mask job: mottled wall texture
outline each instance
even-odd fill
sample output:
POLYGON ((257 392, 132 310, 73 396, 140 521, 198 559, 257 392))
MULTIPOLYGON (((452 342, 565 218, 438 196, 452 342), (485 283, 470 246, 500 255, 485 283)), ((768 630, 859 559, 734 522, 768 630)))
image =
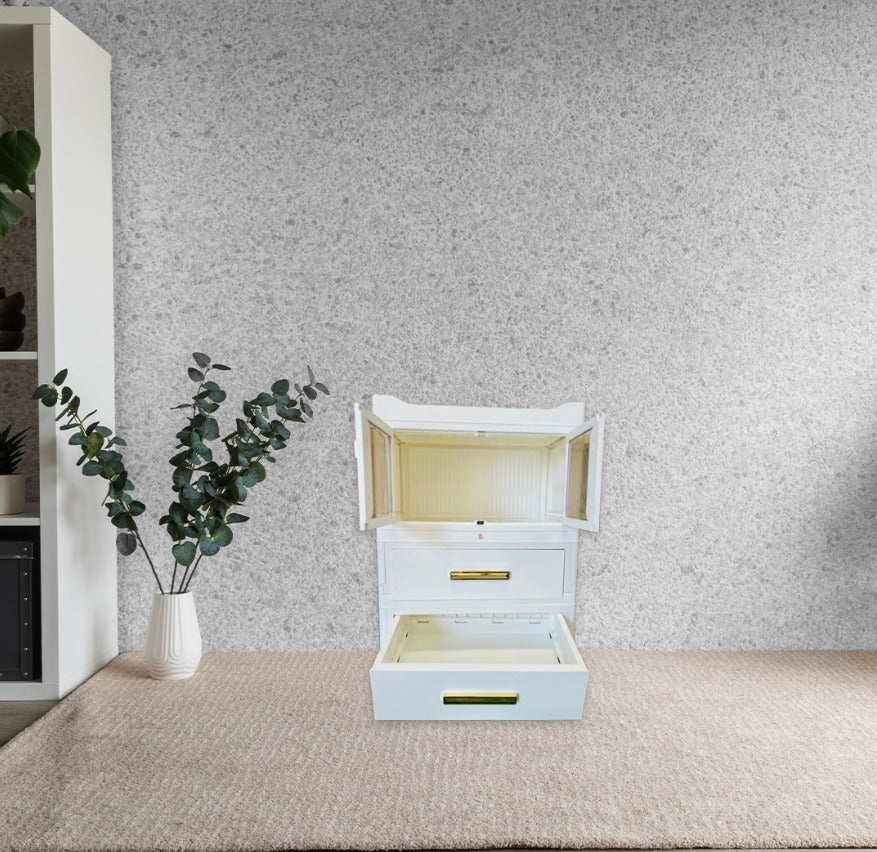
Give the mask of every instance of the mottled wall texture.
MULTIPOLYGON (((420 403, 549 406, 575 399, 606 415, 602 531, 581 536, 577 637, 582 648, 857 648, 877 646, 877 279, 877 59, 877 6, 870 2, 483 2, 58 0, 57 8, 113 54, 118 429, 130 440, 132 475, 155 520, 169 500, 169 457, 180 416, 169 407, 185 399, 187 353, 199 348, 236 367, 228 383, 232 397, 311 363, 334 392, 249 502, 256 520, 237 529, 235 545, 204 567, 196 593, 205 643, 210 649, 369 649, 378 644, 375 540, 357 529, 352 404, 380 391, 420 403)), ((140 646, 152 584, 144 563, 120 561, 120 628, 123 648, 140 646)), ((164 535, 150 526, 148 542, 163 551, 164 535)))

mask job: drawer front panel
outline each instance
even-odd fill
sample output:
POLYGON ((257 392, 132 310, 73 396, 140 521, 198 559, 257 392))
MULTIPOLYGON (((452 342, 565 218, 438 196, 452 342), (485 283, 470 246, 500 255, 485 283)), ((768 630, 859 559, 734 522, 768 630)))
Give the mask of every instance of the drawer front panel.
POLYGON ((561 599, 564 589, 564 549, 420 549, 392 548, 388 568, 388 587, 394 598, 402 599, 533 600, 561 599))
POLYGON ((501 720, 582 719, 589 672, 585 669, 545 671, 411 671, 400 668, 396 671, 372 669, 371 680, 375 720, 451 720, 494 719, 501 720))

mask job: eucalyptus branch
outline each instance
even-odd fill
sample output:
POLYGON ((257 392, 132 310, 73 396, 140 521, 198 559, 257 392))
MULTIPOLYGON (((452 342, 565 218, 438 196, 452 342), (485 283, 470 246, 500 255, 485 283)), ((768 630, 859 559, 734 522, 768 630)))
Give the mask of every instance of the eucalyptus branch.
MULTIPOLYGON (((152 559, 141 537, 135 521, 132 531, 138 543, 145 556, 159 588, 161 594, 164 594, 164 589, 152 559)), ((85 423, 80 416, 77 409, 70 410, 69 403, 64 412, 68 417, 75 419, 80 434, 87 440, 88 434, 85 423)), ((114 474, 107 467, 103 460, 98 457, 94 459, 99 464, 103 473, 103 477, 111 483, 121 474, 114 474)), ((131 509, 131 502, 122 494, 116 499, 122 506, 124 511, 130 515, 131 509)), ((108 497, 110 492, 108 487, 108 497)))
POLYGON ((313 417, 309 401, 329 392, 308 367, 308 383, 290 395, 290 381, 281 379, 243 404, 243 417, 237 419, 237 429, 222 437, 215 415, 227 395, 209 375, 214 371, 226 371, 231 368, 214 362, 204 353, 192 353, 196 366, 188 368, 188 376, 197 386, 191 401, 174 407, 187 410, 186 424, 177 434, 177 451, 172 458, 174 500, 160 522, 172 540, 171 552, 174 562, 167 593, 135 520, 147 508, 129 493, 134 490, 117 447, 127 443, 98 421, 88 422, 95 412, 80 416, 80 400, 65 383, 68 370, 62 370, 51 383, 37 388, 34 397, 49 408, 61 403, 62 411, 55 420, 68 419, 60 428, 75 430, 67 442, 80 448, 81 456, 77 463, 86 477, 99 475, 109 483, 103 504, 113 525, 117 528, 117 550, 126 557, 141 548, 161 593, 187 594, 203 558, 215 555, 234 540, 231 525, 250 520, 233 509, 243 504, 249 490, 267 477, 265 462, 275 462, 273 453, 286 448, 291 437, 288 425, 313 417), (227 460, 217 461, 209 445, 216 440, 224 448, 227 460))
POLYGON ((90 424, 86 422, 93 412, 84 417, 79 414, 80 400, 69 385, 65 385, 67 370, 63 369, 54 377, 51 384, 38 387, 33 396, 46 406, 53 407, 60 402, 63 407, 56 420, 66 417, 67 421, 61 430, 76 429, 76 433, 68 439, 68 444, 81 447, 81 457, 77 465, 83 465, 83 473, 88 476, 99 475, 108 482, 107 493, 101 505, 105 506, 109 503, 108 513, 113 523, 120 531, 117 535, 117 548, 127 556, 139 545, 149 565, 161 593, 164 589, 150 554, 141 536, 134 518, 145 510, 145 506, 125 493, 133 487, 128 479, 122 456, 113 446, 126 446, 126 442, 113 434, 112 430, 96 421, 90 424), (133 535, 133 546, 129 540, 133 535))

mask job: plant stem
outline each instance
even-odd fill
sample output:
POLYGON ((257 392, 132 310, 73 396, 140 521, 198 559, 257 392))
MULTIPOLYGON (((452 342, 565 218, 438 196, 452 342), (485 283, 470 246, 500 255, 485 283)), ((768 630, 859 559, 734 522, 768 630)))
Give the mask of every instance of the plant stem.
POLYGON ((174 594, 174 586, 177 570, 178 564, 177 560, 175 560, 173 572, 170 587, 170 594, 174 594))
POLYGON ((187 582, 186 583, 184 588, 181 583, 182 593, 186 593, 192 580, 193 579, 203 554, 200 551, 198 555, 192 566, 192 569, 187 582))
MULTIPOLYGON (((133 531, 137 541, 145 556, 155 578, 161 594, 165 593, 157 571, 146 547, 143 542, 135 521, 133 531)), ((77 411, 71 411, 68 406, 68 416, 74 418, 77 423, 79 431, 87 440, 88 436, 83 422, 77 411)), ((124 495, 118 499, 125 511, 129 513, 130 506, 124 495)), ((103 462, 95 455, 95 459, 104 471, 107 472, 103 462)), ((112 482, 112 477, 104 476, 108 481, 112 482)))
POLYGON ((165 594, 163 587, 151 558, 142 540, 138 529, 135 528, 134 533, 140 546, 144 553, 158 585, 161 594, 165 594))

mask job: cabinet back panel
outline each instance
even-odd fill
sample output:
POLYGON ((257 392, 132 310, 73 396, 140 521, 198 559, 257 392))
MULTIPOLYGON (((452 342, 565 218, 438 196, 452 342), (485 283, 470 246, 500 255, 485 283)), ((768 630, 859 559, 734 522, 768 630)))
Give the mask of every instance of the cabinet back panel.
POLYGON ((403 444, 401 449, 402 496, 404 517, 408 520, 439 521, 538 521, 544 517, 547 461, 548 450, 543 447, 486 447, 403 444))

